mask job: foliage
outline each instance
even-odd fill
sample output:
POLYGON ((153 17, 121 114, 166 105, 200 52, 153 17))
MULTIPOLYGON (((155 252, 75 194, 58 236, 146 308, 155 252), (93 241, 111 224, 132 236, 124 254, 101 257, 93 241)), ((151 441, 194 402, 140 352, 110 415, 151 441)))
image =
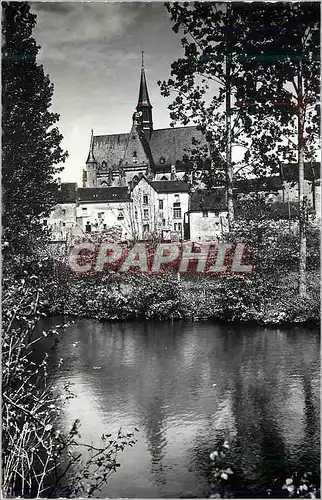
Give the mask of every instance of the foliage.
POLYGON ((68 154, 59 147, 62 137, 55 125, 59 118, 58 114, 49 111, 53 93, 53 87, 42 66, 37 64, 36 60, 39 49, 32 35, 36 22, 36 16, 31 13, 29 5, 25 2, 2 2, 2 34, 3 38, 2 51, 2 141, 3 237, 7 247, 5 256, 19 253, 28 256, 33 246, 34 239, 42 234, 39 218, 42 214, 47 214, 57 201, 58 184, 55 175, 62 170, 61 164, 68 154))
MULTIPOLYGON (((59 428, 59 419, 64 403, 73 396, 67 385, 63 394, 57 394, 48 377, 50 354, 40 355, 43 337, 51 337, 54 346, 60 330, 68 325, 58 325, 50 331, 38 334, 36 329, 41 317, 45 315, 44 289, 40 286, 38 277, 34 275, 18 282, 7 276, 4 278, 2 348, 2 415, 3 491, 6 496, 59 496, 63 493, 67 496, 91 495, 101 487, 118 467, 117 454, 135 442, 133 433, 123 433, 121 430, 115 438, 103 433, 100 446, 82 443, 79 432, 80 421, 76 420, 68 433, 61 432, 59 428)), ((64 359, 60 359, 58 370, 64 359)))
MULTIPOLYGON (((244 497, 245 493, 243 493, 241 487, 243 484, 242 471, 238 469, 235 462, 236 458, 231 450, 231 446, 227 439, 223 443, 210 453, 210 463, 212 474, 212 482, 211 487, 213 492, 209 498, 233 498, 244 497)), ((311 472, 306 472, 301 475, 295 472, 291 476, 281 481, 277 480, 272 488, 267 488, 265 497, 274 498, 288 497, 289 498, 309 498, 314 499, 319 497, 320 492, 311 472)))
POLYGON ((173 32, 182 34, 181 43, 184 55, 171 64, 171 76, 167 81, 159 82, 162 95, 167 97, 175 92, 176 96, 169 108, 173 124, 179 122, 185 125, 191 122, 195 123, 205 136, 208 146, 204 151, 197 142, 191 149, 191 158, 202 166, 206 183, 224 182, 227 165, 227 140, 231 141, 231 147, 238 146, 243 159, 232 163, 235 178, 250 173, 260 178, 277 172, 282 158, 294 161, 297 139, 292 136, 297 133, 296 120, 298 105, 294 92, 298 90, 294 84, 299 56, 303 59, 303 73, 305 93, 307 149, 306 159, 312 160, 318 134, 319 97, 319 39, 318 34, 319 8, 318 4, 244 3, 221 4, 208 2, 180 3, 165 3, 173 24, 173 32), (290 37, 289 18, 297 27, 290 37), (228 137, 226 114, 230 115, 230 136, 228 137), (205 159, 209 149, 212 160, 210 166, 205 159), (227 95, 231 103, 227 109, 227 95))

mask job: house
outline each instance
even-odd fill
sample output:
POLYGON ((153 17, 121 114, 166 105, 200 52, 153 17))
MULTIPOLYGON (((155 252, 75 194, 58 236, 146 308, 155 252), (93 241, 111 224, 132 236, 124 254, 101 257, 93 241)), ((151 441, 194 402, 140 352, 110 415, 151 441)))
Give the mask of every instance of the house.
POLYGON ((49 215, 49 216, 42 219, 43 225, 50 228, 51 232, 51 240, 54 242, 62 242, 66 241, 67 236, 76 225, 76 207, 77 183, 61 183, 58 194, 59 202, 49 215))
POLYGON ((189 210, 186 215, 185 222, 185 238, 194 241, 213 241, 215 237, 218 241, 224 233, 228 231, 228 215, 225 191, 222 187, 211 191, 202 190, 198 190, 192 193, 189 206, 189 210))

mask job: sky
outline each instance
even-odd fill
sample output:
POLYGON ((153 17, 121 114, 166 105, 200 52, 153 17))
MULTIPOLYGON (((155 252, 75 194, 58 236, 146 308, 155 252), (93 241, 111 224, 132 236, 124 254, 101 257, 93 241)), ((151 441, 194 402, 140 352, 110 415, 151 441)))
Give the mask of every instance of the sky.
POLYGON ((171 63, 182 55, 180 37, 171 31, 172 24, 163 2, 72 2, 68 3, 52 2, 31 2, 31 11, 37 15, 37 24, 33 36, 41 47, 38 58, 55 87, 51 110, 60 114, 59 129, 63 136, 62 147, 70 153, 64 165, 64 170, 60 175, 63 182, 77 182, 81 185, 82 173, 88 153, 91 129, 98 135, 129 132, 131 127, 132 115, 136 106, 138 98, 141 62, 141 51, 144 51, 144 57, 148 87, 153 111, 154 128, 169 128, 170 121, 167 106, 172 101, 161 96, 157 81, 169 79, 171 63))

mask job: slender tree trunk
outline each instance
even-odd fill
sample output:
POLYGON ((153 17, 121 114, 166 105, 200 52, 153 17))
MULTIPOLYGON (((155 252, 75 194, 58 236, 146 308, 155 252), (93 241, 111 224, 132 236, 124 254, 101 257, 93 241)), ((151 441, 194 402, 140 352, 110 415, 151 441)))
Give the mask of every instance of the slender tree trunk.
MULTIPOLYGON (((232 112, 231 107, 231 62, 229 42, 229 36, 227 33, 226 65, 226 103, 225 101, 226 109, 226 178, 226 187, 228 211, 228 218, 229 230, 231 230, 232 223, 234 219, 233 189, 233 182, 232 159, 232 129, 231 116, 232 112)), ((231 7, 229 3, 227 3, 227 17, 229 21, 230 19, 231 7)))
POLYGON ((302 69, 302 63, 300 60, 298 67, 298 157, 299 179, 298 185, 299 207, 299 272, 298 287, 299 295, 303 298, 306 294, 306 210, 306 206, 304 192, 304 141, 303 137, 304 133, 304 113, 303 92, 302 69))

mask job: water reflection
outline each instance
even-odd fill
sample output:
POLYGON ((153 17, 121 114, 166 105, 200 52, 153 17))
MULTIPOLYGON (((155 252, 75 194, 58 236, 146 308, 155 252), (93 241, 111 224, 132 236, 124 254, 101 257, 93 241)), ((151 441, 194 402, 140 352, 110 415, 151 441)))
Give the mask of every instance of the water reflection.
POLYGON ((203 496, 209 492, 209 453, 221 438, 228 437, 233 440, 241 477, 246 478, 243 487, 258 490, 268 487, 274 479, 298 468, 318 468, 319 450, 319 332, 300 329, 288 331, 244 327, 238 328, 206 324, 164 324, 142 323, 104 324, 83 320, 71 326, 56 350, 57 358, 63 357, 66 361, 57 381, 62 384, 71 381, 78 397, 67 404, 64 426, 77 417, 82 420, 82 438, 95 443, 103 431, 116 432, 121 425, 124 430, 141 429, 137 445, 122 455, 120 471, 112 477, 101 497, 158 497, 203 496))

